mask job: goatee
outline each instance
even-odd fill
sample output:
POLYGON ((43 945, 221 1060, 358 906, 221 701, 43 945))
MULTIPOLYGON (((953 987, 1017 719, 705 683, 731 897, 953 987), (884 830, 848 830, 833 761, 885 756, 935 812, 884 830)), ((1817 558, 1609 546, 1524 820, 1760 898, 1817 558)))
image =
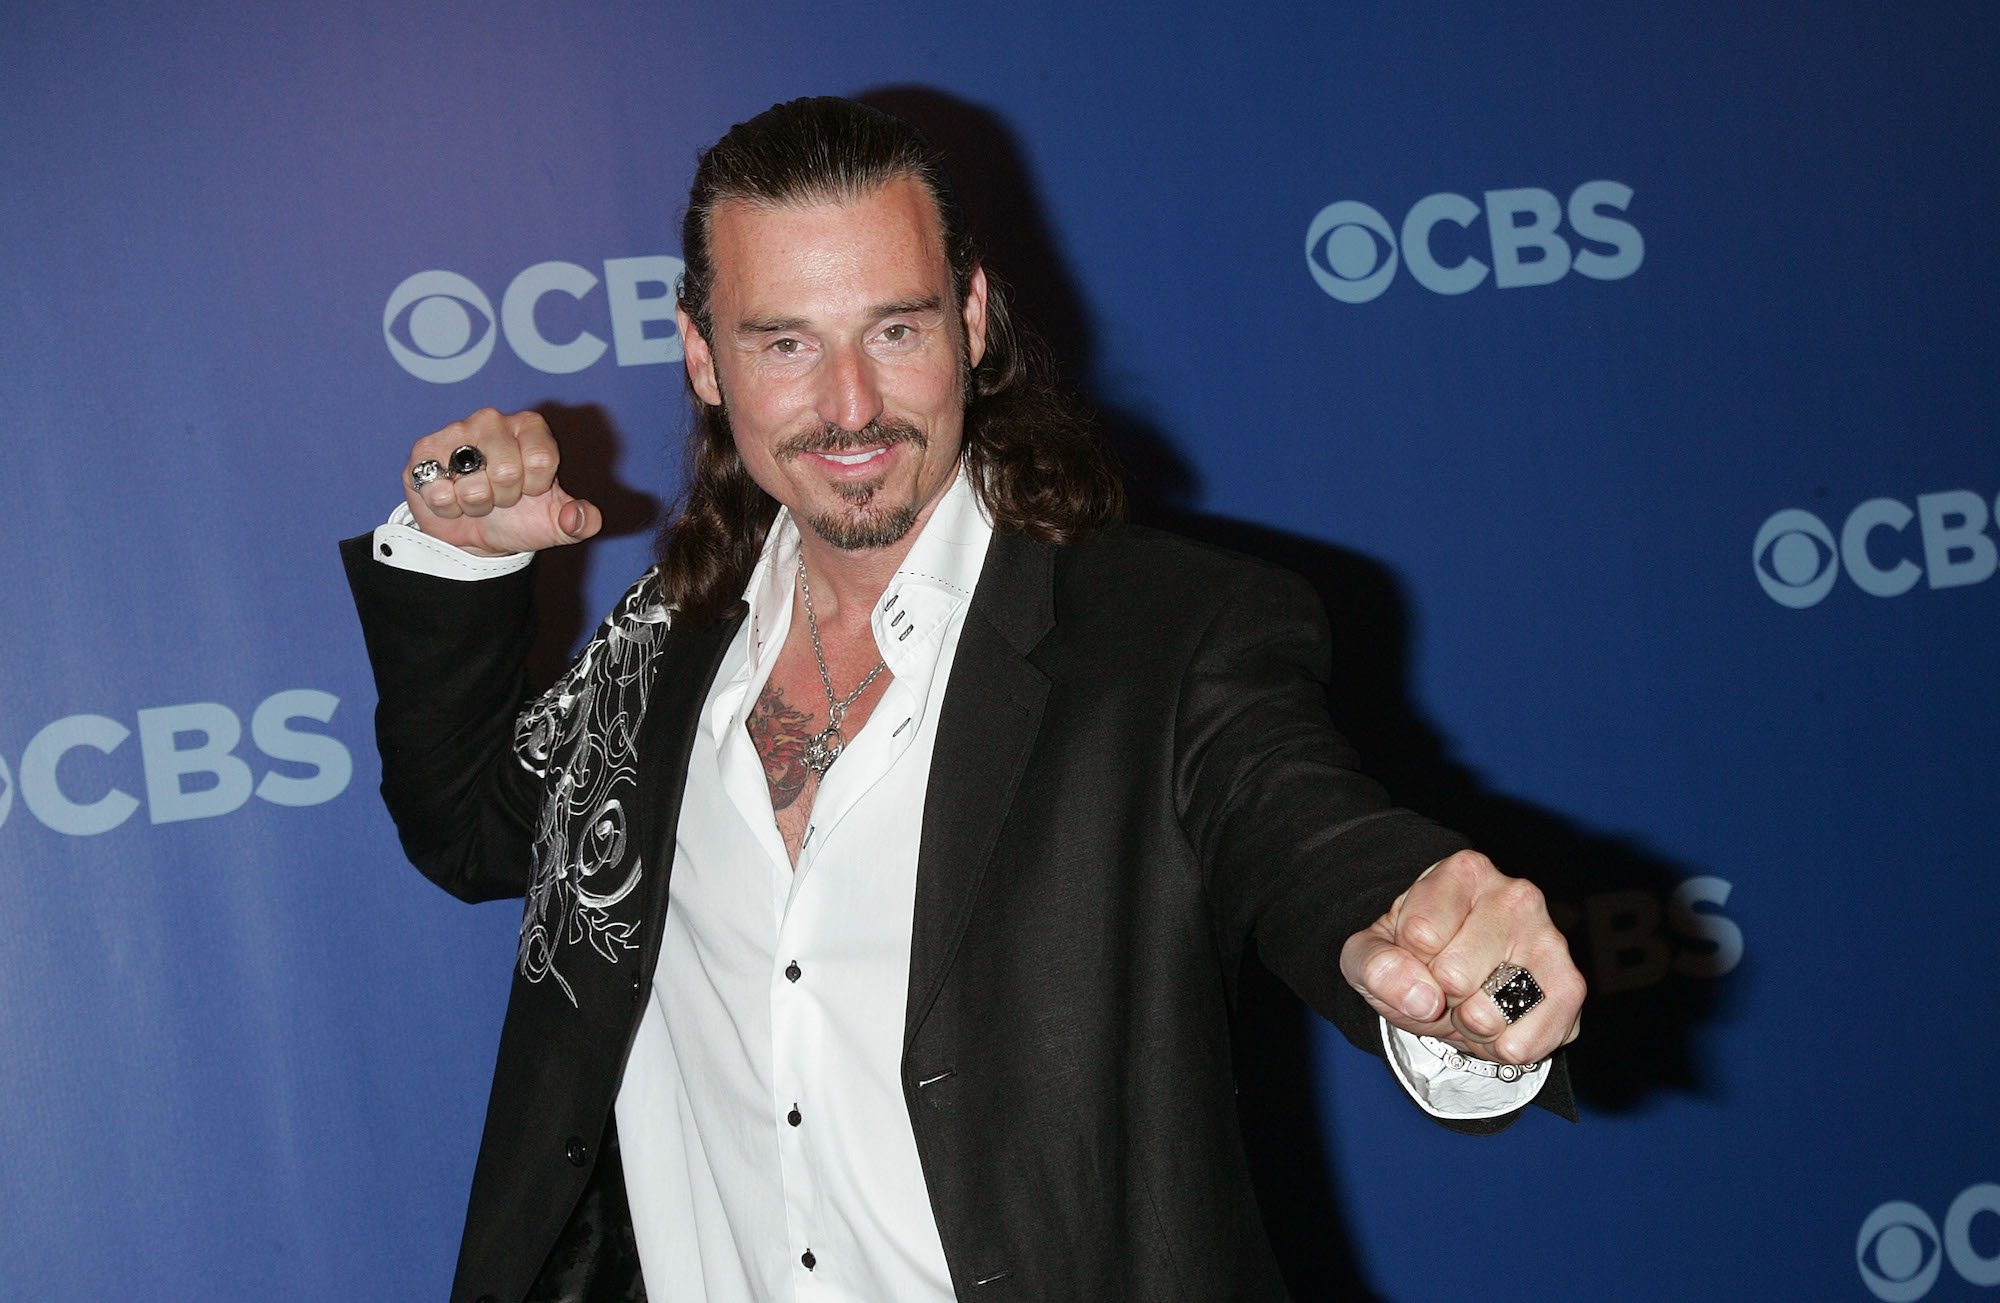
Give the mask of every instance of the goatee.
MULTIPOLYGON (((863 482, 834 484, 832 488, 852 505, 852 511, 827 511, 809 518, 807 523, 818 538, 841 550, 859 550, 884 547, 902 540, 914 525, 918 512, 915 502, 870 510, 883 481, 879 477, 863 482)), ((809 454, 839 453, 861 448, 890 447, 907 442, 919 450, 928 449, 929 440, 915 424, 896 418, 872 421, 857 432, 829 424, 816 431, 790 439, 776 448, 777 455, 787 459, 809 454)))

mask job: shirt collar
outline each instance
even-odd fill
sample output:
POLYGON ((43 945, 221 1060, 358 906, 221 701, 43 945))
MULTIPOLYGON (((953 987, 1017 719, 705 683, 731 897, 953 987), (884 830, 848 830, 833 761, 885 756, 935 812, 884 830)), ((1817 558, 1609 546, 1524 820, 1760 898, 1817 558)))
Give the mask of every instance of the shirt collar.
MULTIPOLYGON (((880 654, 898 680, 907 681, 925 697, 941 651, 941 636, 975 589, 992 533, 991 523, 961 464, 871 613, 871 625, 880 654)), ((789 630, 800 547, 800 532, 788 509, 781 507, 774 519, 761 554, 742 595, 750 608, 746 621, 748 661, 742 676, 753 686, 764 679, 789 630)))

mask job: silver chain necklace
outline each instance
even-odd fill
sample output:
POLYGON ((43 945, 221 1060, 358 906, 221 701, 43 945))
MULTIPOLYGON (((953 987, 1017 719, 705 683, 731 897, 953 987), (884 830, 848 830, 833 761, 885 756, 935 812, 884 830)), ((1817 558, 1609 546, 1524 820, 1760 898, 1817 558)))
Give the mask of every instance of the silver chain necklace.
POLYGON ((798 573, 812 646, 827 700, 827 727, 807 739, 803 762, 815 774, 823 776, 846 747, 841 725, 847 711, 886 667, 886 660, 882 658, 845 699, 836 698, 818 628, 804 559, 802 554, 798 564, 798 573))

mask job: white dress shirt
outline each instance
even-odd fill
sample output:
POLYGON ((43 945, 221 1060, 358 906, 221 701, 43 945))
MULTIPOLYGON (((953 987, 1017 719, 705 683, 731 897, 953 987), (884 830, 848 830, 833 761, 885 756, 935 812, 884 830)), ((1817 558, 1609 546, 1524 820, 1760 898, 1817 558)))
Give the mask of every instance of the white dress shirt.
MULTIPOLYGON (((745 593, 750 608, 710 687, 689 765, 658 965, 616 1104, 627 1191, 645 1278, 710 1303, 945 1303, 954 1298, 901 1089, 901 1054, 919 843, 939 706, 992 529, 962 473, 940 501, 870 615, 876 642, 893 678, 868 720, 821 782, 795 870, 778 833, 765 774, 745 724, 789 632, 800 535, 781 509, 745 593)), ((1439 1117, 1490 1117, 1531 1101, 1547 1074, 1536 1070, 1511 1083, 1456 1068, 1384 1022, 1383 1041, 1397 1078, 1423 1109, 1439 1117)), ((525 565, 528 557, 476 558, 412 532, 406 507, 377 532, 375 555, 389 565, 459 578, 487 578, 525 565)))

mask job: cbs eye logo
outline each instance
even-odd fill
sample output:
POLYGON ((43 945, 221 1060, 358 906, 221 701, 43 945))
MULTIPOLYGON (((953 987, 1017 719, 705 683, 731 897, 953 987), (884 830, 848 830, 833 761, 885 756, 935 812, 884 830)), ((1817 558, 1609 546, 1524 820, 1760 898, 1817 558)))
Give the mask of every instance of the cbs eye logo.
POLYGON ((1753 562, 1757 577, 1766 594, 1779 604, 1796 609, 1813 606, 1825 598, 1836 580, 1838 555, 1833 535, 1821 519, 1804 510, 1784 509, 1767 518, 1753 542, 1753 562))
POLYGON ((413 275, 398 285, 385 306, 382 329, 390 352, 407 372, 435 384, 455 383, 477 373, 490 357, 497 334, 492 306, 484 292, 466 277, 446 270, 430 270, 413 275))
POLYGON ((1884 1303, 1913 1303, 1931 1291, 1946 1260, 1966 1282, 1978 1287, 2000 1285, 2000 1254, 1982 1255, 1972 1241, 1971 1225, 1980 1213, 2000 1218, 2000 1184, 1980 1183, 1963 1190, 1947 1209, 1942 1233, 1925 1210, 1905 1201, 1887 1201, 1873 1210, 1863 1222, 1856 1238, 1856 1264, 1865 1287, 1884 1303))

